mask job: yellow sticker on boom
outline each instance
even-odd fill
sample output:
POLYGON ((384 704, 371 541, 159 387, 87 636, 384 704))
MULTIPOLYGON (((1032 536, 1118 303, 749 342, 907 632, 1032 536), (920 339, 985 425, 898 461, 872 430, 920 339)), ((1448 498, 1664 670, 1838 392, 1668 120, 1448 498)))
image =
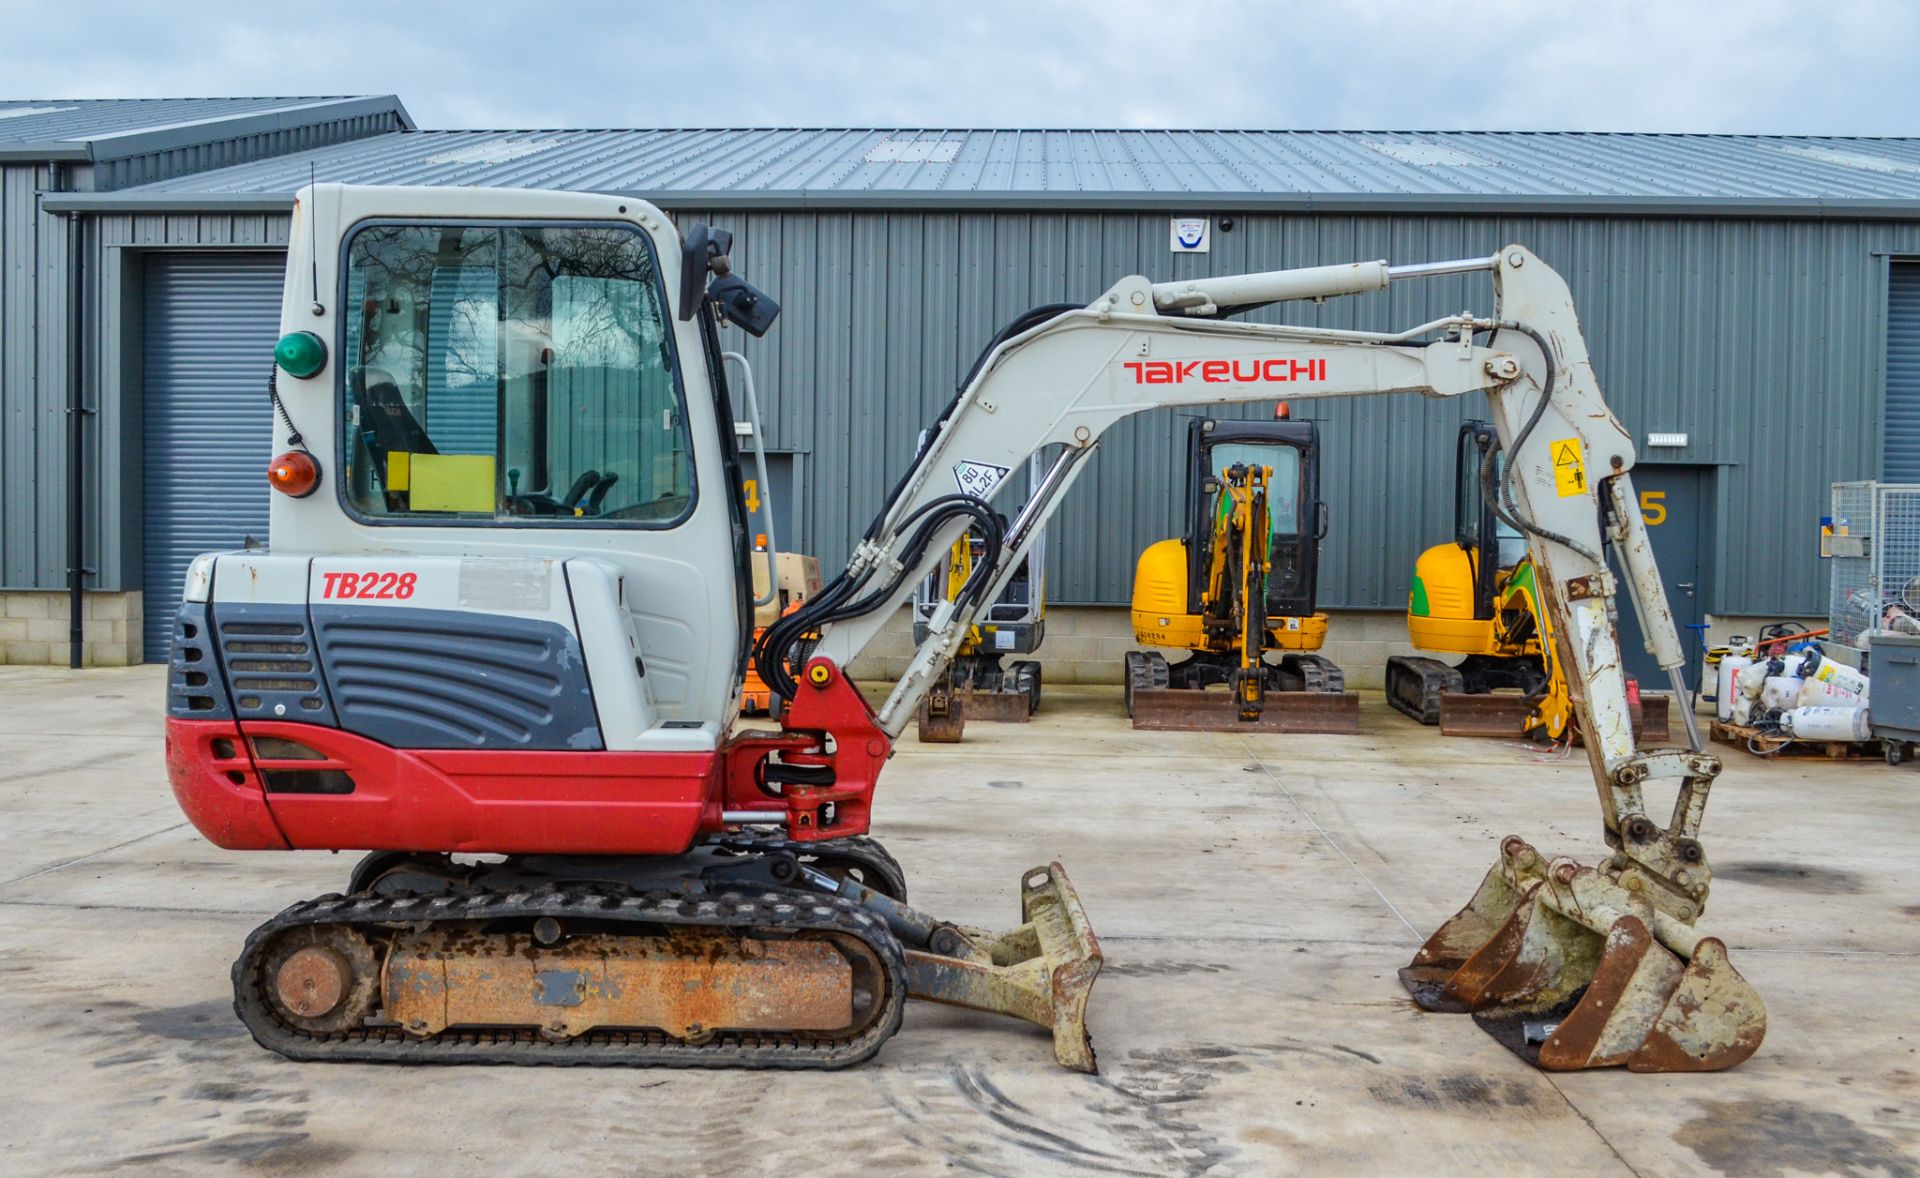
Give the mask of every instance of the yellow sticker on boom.
POLYGON ((1585 472, 1581 445, 1578 437, 1552 441, 1550 446, 1555 484, 1560 497, 1586 494, 1589 489, 1585 472))

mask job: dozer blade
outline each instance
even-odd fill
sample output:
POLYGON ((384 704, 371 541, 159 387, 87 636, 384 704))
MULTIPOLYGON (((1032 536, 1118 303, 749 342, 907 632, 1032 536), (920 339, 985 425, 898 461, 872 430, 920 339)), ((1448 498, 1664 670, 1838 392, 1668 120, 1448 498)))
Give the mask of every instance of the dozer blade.
POLYGON ((1765 1032, 1765 1008, 1758 994, 1729 963, 1723 943, 1710 937, 1696 941, 1687 961, 1669 945, 1690 940, 1689 927, 1654 913, 1648 902, 1599 872, 1561 860, 1547 866, 1531 846, 1510 837, 1503 846, 1503 856, 1465 907, 1436 932, 1399 976, 1418 1006, 1448 1013, 1472 1012, 1477 1024, 1518 1055, 1546 1071, 1622 1066, 1640 1072, 1724 1070, 1757 1051, 1765 1032))
POLYGON ((947 697, 939 706, 933 706, 932 696, 923 699, 918 712, 916 724, 918 740, 923 743, 958 743, 962 741, 967 714, 960 696, 956 694, 947 697))
POLYGON ((1138 730, 1350 734, 1359 733, 1359 705, 1357 692, 1264 691, 1261 712, 1256 720, 1241 719, 1236 698, 1229 692, 1184 688, 1136 688, 1133 693, 1133 727, 1138 730))
POLYGON ((1051 1029, 1057 1060, 1065 1067, 1088 1073, 1098 1072, 1095 1054, 1085 1023, 1086 1005, 1104 957, 1079 899, 1060 862, 1026 872, 1021 885, 1022 925, 999 935, 976 930, 961 930, 966 941, 951 953, 908 949, 906 969, 909 997, 1016 1017, 1051 1029))
POLYGON ((1440 696, 1439 727, 1442 735, 1452 737, 1507 738, 1519 739, 1525 735, 1527 721, 1536 708, 1523 694, 1449 692, 1440 696))
POLYGON ((995 691, 962 689, 955 692, 953 698, 968 721, 1011 723, 1028 723, 1031 718, 1031 700, 1025 692, 1008 690, 995 691))

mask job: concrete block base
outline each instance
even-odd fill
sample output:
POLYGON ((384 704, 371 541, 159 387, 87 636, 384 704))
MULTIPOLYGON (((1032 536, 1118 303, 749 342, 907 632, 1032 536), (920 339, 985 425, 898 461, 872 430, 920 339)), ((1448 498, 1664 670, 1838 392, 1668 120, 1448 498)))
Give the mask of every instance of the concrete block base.
MULTIPOLYGON (((59 590, 0 590, 0 665, 67 666, 70 654, 70 602, 67 592, 59 590)), ((135 591, 87 591, 83 599, 83 665, 90 667, 123 667, 142 661, 142 593, 135 591)))

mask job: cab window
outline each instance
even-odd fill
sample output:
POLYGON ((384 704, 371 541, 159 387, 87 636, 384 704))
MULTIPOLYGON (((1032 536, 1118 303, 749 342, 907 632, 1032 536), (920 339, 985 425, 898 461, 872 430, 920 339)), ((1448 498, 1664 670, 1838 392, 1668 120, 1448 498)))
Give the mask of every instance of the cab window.
POLYGON ((693 482, 685 412, 650 244, 642 234, 625 227, 440 225, 369 225, 355 232, 347 249, 343 485, 351 507, 367 517, 415 522, 514 519, 553 524, 672 524, 692 506, 693 482))
POLYGON ((1217 478, 1228 468, 1236 464, 1268 467, 1271 471, 1268 487, 1268 509, 1274 537, 1278 538, 1298 535, 1302 530, 1300 495, 1301 488, 1300 449, 1291 445, 1250 442, 1221 442, 1210 447, 1209 474, 1217 478))

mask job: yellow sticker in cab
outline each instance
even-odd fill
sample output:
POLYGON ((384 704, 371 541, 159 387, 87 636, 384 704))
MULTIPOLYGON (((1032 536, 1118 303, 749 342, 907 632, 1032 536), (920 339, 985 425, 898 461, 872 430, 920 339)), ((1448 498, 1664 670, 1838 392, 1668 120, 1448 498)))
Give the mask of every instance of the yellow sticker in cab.
POLYGON ((1568 438, 1553 441, 1550 446, 1555 484, 1560 497, 1586 494, 1589 489, 1585 472, 1581 445, 1578 438, 1568 438))

